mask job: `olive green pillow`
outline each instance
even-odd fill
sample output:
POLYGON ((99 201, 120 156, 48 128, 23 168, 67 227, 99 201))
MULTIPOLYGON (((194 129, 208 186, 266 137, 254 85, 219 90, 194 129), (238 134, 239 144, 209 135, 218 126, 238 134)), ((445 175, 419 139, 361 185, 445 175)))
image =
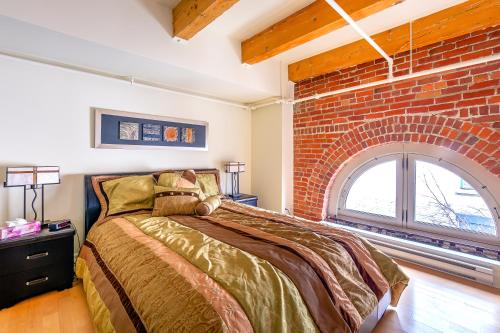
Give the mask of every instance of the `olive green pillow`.
POLYGON ((196 208, 195 209, 196 214, 202 216, 208 216, 220 206, 222 202, 220 196, 221 195, 214 195, 209 197, 208 197, 203 201, 197 204, 196 208))
POLYGON ((102 188, 108 204, 108 210, 106 215, 113 215, 121 213, 132 212, 142 210, 149 210, 153 209, 153 203, 155 180, 152 175, 147 175, 143 176, 129 176, 102 182, 102 188))
POLYGON ((159 216, 182 215, 194 215, 196 206, 200 203, 201 190, 198 188, 187 188, 169 187, 155 186, 154 189, 155 194, 154 197, 154 206, 152 216, 158 217, 159 216))
POLYGON ((213 173, 209 173, 201 174, 203 173, 199 173, 195 175, 200 187, 203 192, 207 197, 216 195, 220 194, 219 187, 218 183, 217 182, 216 175, 213 173))

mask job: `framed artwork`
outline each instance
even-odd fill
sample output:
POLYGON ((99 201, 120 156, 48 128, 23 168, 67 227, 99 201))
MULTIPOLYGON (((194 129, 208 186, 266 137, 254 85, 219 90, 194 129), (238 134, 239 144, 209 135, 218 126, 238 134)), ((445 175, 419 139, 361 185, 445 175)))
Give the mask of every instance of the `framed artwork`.
POLYGON ((120 140, 136 141, 139 140, 139 123, 125 122, 120 122, 120 127, 119 134, 120 140))
POLYGON ((153 148, 166 149, 177 149, 208 150, 207 138, 208 136, 208 122, 169 117, 151 115, 97 108, 93 108, 95 125, 94 148, 133 149, 149 149, 153 148))
POLYGON ((162 140, 161 131, 162 126, 158 124, 143 124, 142 140, 145 141, 151 141, 158 142, 162 140))
POLYGON ((177 127, 168 126, 164 126, 164 141, 171 142, 178 142, 179 140, 179 128, 177 127))
POLYGON ((195 142, 195 129, 190 127, 185 127, 187 128, 182 128, 182 142, 189 144, 191 144, 195 142))

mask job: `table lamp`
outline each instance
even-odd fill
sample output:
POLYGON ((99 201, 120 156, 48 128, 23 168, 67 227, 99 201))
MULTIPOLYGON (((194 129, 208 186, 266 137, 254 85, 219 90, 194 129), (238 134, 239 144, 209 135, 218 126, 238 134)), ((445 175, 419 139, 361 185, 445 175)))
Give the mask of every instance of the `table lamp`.
POLYGON ((239 192, 239 174, 243 172, 245 172, 245 163, 241 162, 226 162, 225 165, 225 172, 227 173, 231 173, 231 188, 232 186, 231 197, 233 198, 237 198, 241 196, 239 192))
POLYGON ((55 166, 31 166, 27 167, 7 167, 6 172, 6 180, 3 187, 24 187, 24 219, 26 219, 26 192, 32 189, 34 196, 31 206, 35 215, 34 220, 37 220, 38 215, 34 205, 37 198, 37 190, 41 189, 41 199, 42 201, 41 210, 42 208, 41 217, 42 224, 44 220, 44 189, 45 185, 60 184, 60 168, 55 166))

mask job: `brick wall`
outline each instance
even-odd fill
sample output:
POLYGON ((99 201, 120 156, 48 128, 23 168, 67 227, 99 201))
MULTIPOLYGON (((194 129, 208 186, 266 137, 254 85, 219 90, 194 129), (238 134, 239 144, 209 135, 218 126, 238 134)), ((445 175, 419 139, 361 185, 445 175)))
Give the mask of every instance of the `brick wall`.
MULTIPOLYGON (((329 190, 335 175, 350 158, 371 147, 394 142, 426 143, 446 147, 464 155, 482 165, 493 174, 500 176, 500 152, 499 148, 500 130, 500 60, 488 63, 418 78, 401 81, 296 104, 294 115, 294 214, 317 221, 325 217, 329 190)), ((500 53, 500 27, 494 27, 414 50, 412 57, 412 67, 415 72, 500 53)), ((299 98, 358 85, 387 78, 387 64, 382 59, 299 82, 295 85, 295 97, 299 98)), ((410 52, 404 52, 394 56, 395 76, 408 74, 410 66, 410 52)))

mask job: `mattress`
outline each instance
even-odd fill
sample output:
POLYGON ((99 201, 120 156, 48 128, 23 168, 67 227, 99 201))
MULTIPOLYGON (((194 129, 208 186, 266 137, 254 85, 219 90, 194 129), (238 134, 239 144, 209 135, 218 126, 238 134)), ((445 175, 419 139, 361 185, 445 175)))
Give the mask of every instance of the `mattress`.
POLYGON ((82 280, 90 310, 98 332, 356 332, 386 294, 391 294, 391 304, 395 306, 409 279, 394 261, 373 247, 368 241, 344 230, 232 202, 227 200, 211 216, 182 216, 154 217, 142 212, 104 219, 95 223, 88 234, 77 260, 76 273, 82 280))

